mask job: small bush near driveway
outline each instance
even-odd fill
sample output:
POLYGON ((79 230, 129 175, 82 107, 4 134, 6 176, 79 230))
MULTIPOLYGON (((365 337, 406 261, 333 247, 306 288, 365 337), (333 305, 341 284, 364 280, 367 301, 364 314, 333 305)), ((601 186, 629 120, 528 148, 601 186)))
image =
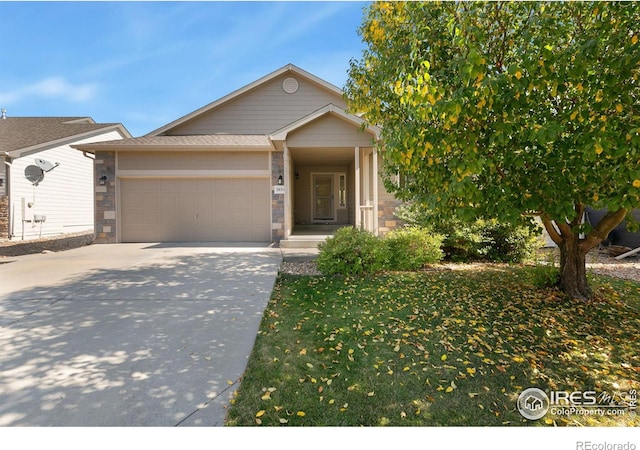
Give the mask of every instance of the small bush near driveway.
POLYGON ((385 238, 380 238, 365 230, 352 227, 338 229, 335 235, 319 245, 318 270, 327 275, 353 275, 367 273, 374 273, 386 270, 395 271, 418 270, 429 264, 437 263, 442 259, 443 255, 441 248, 444 237, 425 228, 413 227, 404 228, 392 231, 385 238))
POLYGON ((345 227, 337 230, 335 234, 319 245, 318 268, 322 273, 329 275, 341 274, 346 275, 352 275, 366 273, 374 273, 383 269, 385 265, 386 253, 378 238, 371 233, 362 229, 353 227, 345 227))

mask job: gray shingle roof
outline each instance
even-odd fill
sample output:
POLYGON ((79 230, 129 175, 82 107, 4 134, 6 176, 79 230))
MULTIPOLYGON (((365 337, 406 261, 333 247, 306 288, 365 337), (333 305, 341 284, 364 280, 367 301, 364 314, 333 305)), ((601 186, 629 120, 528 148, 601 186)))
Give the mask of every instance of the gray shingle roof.
POLYGON ((115 148, 133 147, 140 148, 149 147, 157 148, 176 147, 244 147, 271 148, 271 143, 269 137, 265 135, 245 135, 223 134, 217 134, 213 135, 201 135, 145 136, 141 137, 99 142, 92 144, 81 145, 82 149, 99 148, 115 148))
POLYGON ((95 123, 90 117, 8 117, 0 120, 0 152, 8 152, 52 144, 62 140, 68 139, 94 131, 121 125, 114 123, 101 124, 95 123))

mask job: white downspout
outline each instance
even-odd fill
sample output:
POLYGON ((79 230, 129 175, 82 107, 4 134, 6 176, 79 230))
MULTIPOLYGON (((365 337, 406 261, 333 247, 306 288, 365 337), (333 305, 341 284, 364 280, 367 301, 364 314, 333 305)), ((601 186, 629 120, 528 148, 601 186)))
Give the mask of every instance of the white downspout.
MULTIPOLYGON (((11 158, 8 152, 3 151, 2 153, 3 161, 6 166, 5 172, 6 176, 5 182, 6 184, 5 191, 8 201, 7 210, 8 218, 8 238, 11 239, 14 235, 15 225, 14 227, 15 211, 11 209, 13 208, 13 203, 11 197, 11 171, 12 163, 11 158)), ((3 115, 5 114, 3 111, 3 115)))

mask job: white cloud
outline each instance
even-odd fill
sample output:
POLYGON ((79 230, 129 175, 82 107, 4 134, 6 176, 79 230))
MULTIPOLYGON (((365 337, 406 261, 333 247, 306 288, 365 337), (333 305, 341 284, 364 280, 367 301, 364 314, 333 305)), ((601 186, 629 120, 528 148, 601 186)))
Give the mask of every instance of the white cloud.
POLYGON ((34 83, 20 87, 7 92, 0 92, 0 104, 7 105, 31 97, 60 98, 75 103, 84 103, 94 98, 99 87, 94 83, 73 84, 61 77, 49 77, 34 83))

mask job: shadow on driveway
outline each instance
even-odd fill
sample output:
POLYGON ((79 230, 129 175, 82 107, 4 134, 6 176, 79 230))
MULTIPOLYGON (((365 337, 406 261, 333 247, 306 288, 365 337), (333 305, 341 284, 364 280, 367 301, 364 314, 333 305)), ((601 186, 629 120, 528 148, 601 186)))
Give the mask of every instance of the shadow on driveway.
POLYGON ((243 373, 281 262, 281 254, 272 250, 245 252, 231 250, 189 254, 171 253, 162 257, 138 262, 130 267, 91 270, 83 275, 66 278, 52 286, 39 286, 14 292, 0 299, 0 347, 0 426, 223 426, 227 405, 243 373))

